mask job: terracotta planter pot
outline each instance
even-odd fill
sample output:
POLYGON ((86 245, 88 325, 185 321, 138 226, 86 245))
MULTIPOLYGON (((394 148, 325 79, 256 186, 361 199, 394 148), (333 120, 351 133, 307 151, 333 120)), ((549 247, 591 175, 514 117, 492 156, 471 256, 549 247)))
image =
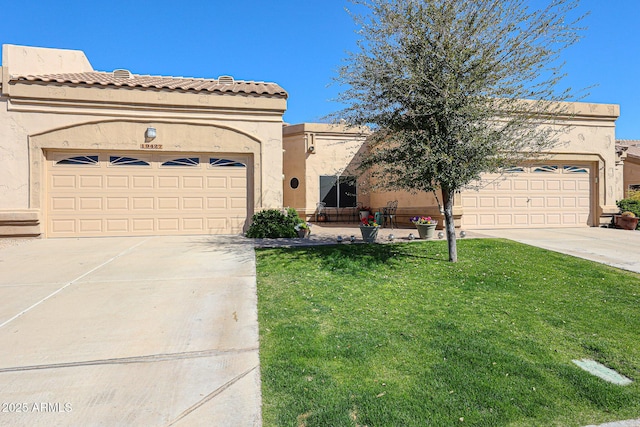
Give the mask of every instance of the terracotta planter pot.
POLYGON ((377 237, 379 227, 365 226, 360 226, 360 230, 364 241, 370 243, 375 242, 375 241, 377 237))
POLYGON ((615 226, 627 230, 634 230, 637 228, 638 222, 640 218, 636 217, 628 217, 620 215, 614 215, 615 222, 615 226))

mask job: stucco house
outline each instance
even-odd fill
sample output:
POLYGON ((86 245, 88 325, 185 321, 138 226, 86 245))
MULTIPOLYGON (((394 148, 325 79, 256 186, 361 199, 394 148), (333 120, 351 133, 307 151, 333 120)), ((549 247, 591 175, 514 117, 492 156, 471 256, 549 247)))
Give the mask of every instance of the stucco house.
MULTIPOLYGON (((567 104, 567 115, 562 122, 563 133, 558 145, 548 152, 544 159, 535 163, 519 165, 502 175, 484 175, 480 190, 465 190, 455 198, 454 215, 457 226, 468 230, 485 228, 597 226, 610 223, 611 215, 619 210, 615 203, 623 196, 623 164, 620 154, 615 148, 615 121, 619 115, 619 107, 615 105, 580 103, 567 104)), ((409 224, 409 218, 416 215, 427 215, 443 220, 436 197, 431 194, 414 194, 403 192, 359 192, 359 183, 367 179, 357 173, 358 156, 365 144, 362 132, 328 124, 301 124, 284 127, 284 205, 294 207, 312 220, 318 202, 324 202, 328 208, 329 219, 350 217, 350 207, 356 201, 377 210, 394 200, 398 201, 397 219, 399 223, 409 224)))
MULTIPOLYGON (((312 220, 321 201, 327 205, 330 220, 350 220, 357 202, 378 209, 391 200, 398 200, 398 222, 406 222, 411 215, 423 214, 441 218, 436 198, 430 194, 363 192, 365 177, 356 170, 359 153, 366 148, 366 133, 336 125, 308 123, 289 125, 282 123, 289 94, 276 83, 238 81, 228 75, 212 79, 138 75, 121 68, 110 72, 95 71, 82 51, 3 45, 0 77, 0 236, 72 237, 183 234, 235 234, 246 229, 253 213, 266 208, 293 207, 312 220)), ((549 227, 594 226, 607 223, 626 187, 625 156, 616 148, 615 123, 620 111, 617 105, 571 103, 565 121, 563 139, 542 162, 518 166, 501 177, 485 176, 486 185, 479 191, 463 191, 455 200, 456 225, 468 229, 507 227, 549 227)))
POLYGON ((282 207, 282 119, 288 94, 275 83, 237 81, 229 76, 206 79, 135 75, 121 68, 110 72, 96 72, 82 51, 3 45, 0 96, 0 235, 39 235, 48 237, 239 233, 246 227, 247 220, 257 209, 282 207))

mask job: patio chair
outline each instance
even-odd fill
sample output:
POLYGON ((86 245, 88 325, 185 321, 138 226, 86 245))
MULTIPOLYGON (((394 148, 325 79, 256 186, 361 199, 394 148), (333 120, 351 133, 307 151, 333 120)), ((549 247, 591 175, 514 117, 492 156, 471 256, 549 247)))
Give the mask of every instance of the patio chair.
POLYGON ((382 208, 382 227, 386 227, 388 221, 392 229, 394 228, 394 222, 397 228, 396 213, 398 205, 398 200, 393 201, 389 201, 386 206, 382 208))
POLYGON ((315 216, 316 222, 324 222, 328 221, 328 216, 326 212, 326 203, 324 202, 318 202, 316 205, 316 212, 315 216))

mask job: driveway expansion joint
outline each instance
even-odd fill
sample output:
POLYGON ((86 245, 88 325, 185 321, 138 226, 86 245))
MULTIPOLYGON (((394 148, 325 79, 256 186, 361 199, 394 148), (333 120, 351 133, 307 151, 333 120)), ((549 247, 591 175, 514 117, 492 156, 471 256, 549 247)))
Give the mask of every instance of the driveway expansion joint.
POLYGON ((188 352, 172 353, 166 353, 143 356, 91 360, 89 361, 68 362, 49 364, 0 368, 0 373, 42 370, 81 367, 85 366, 108 365, 130 364, 141 363, 148 363, 210 357, 233 355, 258 351, 258 347, 249 347, 251 348, 219 350, 205 350, 188 352))
POLYGON ((239 375, 233 378, 229 381, 209 394, 199 401, 184 411, 177 417, 166 426, 169 427, 174 425, 202 406, 222 393, 234 384, 255 370, 259 369, 259 365, 255 365, 239 375))
POLYGON ((150 237, 128 248, 99 265, 86 272, 74 279, 70 281, 55 291, 20 312, 7 320, 0 325, 0 329, 28 312, 64 290, 68 287, 101 268, 128 253, 137 247, 150 240, 150 237))

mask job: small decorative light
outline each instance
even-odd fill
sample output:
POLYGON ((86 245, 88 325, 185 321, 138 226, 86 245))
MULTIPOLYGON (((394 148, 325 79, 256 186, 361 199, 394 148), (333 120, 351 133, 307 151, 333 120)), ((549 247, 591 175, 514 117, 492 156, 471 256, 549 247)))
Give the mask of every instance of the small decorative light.
POLYGON ((342 243, 343 242, 343 238, 340 234, 338 237, 337 235, 337 241, 338 243, 342 243))
POLYGON ((413 233, 411 233, 408 235, 408 239, 411 241, 415 239, 415 237, 413 233))
POLYGON ((394 234, 390 234, 388 237, 389 242, 390 241, 393 241, 395 238, 394 234))
POLYGON ((356 239, 355 235, 351 235, 349 239, 351 243, 353 243, 357 240, 356 239))
POLYGON ((148 142, 156 138, 157 134, 156 129, 153 127, 148 127, 145 132, 145 141, 148 142))
POLYGON ((462 238, 466 237, 466 233, 465 231, 461 231, 460 233, 460 237, 462 238))
POLYGON ((439 234, 437 235, 439 239, 443 239, 444 237, 444 233, 441 231, 437 233, 439 234))

